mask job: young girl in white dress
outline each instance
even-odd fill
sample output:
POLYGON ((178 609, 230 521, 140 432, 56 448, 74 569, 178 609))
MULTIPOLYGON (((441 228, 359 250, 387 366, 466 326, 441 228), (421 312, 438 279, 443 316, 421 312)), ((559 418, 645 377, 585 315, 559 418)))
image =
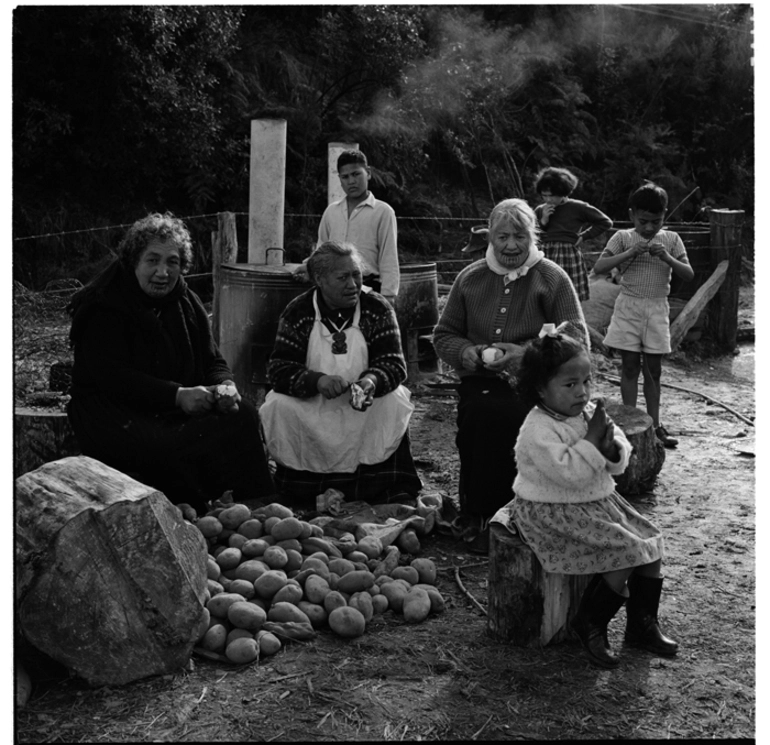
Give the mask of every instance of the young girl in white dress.
POLYGON ((518 470, 514 485, 515 498, 492 519, 510 527, 511 520, 546 571, 565 574, 593 574, 571 624, 593 664, 606 668, 616 667, 620 661, 610 648, 607 637, 607 625, 627 600, 626 644, 667 656, 676 654, 679 644, 662 634, 658 621, 658 609, 663 580, 661 573, 664 540, 658 528, 640 514, 616 491, 612 475, 624 472, 632 449, 623 433, 609 419, 602 400, 591 403, 591 358, 582 343, 565 332, 564 325, 547 324, 524 354, 516 382, 518 393, 534 404, 522 427, 514 449, 518 470))

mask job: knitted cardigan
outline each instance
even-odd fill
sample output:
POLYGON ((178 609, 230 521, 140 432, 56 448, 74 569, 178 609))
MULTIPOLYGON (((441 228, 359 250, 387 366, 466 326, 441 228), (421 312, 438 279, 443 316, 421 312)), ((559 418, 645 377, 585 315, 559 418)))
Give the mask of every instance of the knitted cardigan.
POLYGON ((586 347, 590 344, 582 308, 573 285, 567 273, 553 261, 543 258, 529 269, 527 274, 506 285, 503 277, 490 270, 484 258, 473 263, 459 273, 451 289, 444 309, 433 333, 433 344, 440 358, 455 369, 460 377, 472 374, 494 377, 496 373, 480 370, 473 374, 462 367, 461 353, 469 346, 502 342, 522 344, 537 337, 544 323, 559 323, 569 320, 584 330, 586 347))
MULTIPOLYGON (((310 370, 306 365, 308 343, 315 319, 313 296, 317 289, 313 288, 292 300, 281 314, 275 344, 267 368, 268 379, 276 392, 307 399, 318 394, 317 383, 323 372, 310 370)), ((377 292, 362 292, 360 296, 361 310, 359 327, 367 343, 369 358, 368 367, 361 375, 372 373, 377 379, 375 397, 380 397, 396 389, 406 378, 406 365, 401 345, 400 331, 393 307, 377 292)))
MULTIPOLYGON (((619 427, 615 427, 615 441, 621 453, 617 462, 608 461, 596 447, 584 439, 588 426, 582 415, 561 421, 554 418, 536 406, 530 411, 520 431, 515 447, 515 455, 518 471, 514 484, 515 497, 537 502, 558 503, 583 503, 597 501, 610 495, 616 489, 612 475, 622 473, 627 466, 632 447, 619 427)), ((589 403, 585 411, 590 418, 595 406, 589 403)))

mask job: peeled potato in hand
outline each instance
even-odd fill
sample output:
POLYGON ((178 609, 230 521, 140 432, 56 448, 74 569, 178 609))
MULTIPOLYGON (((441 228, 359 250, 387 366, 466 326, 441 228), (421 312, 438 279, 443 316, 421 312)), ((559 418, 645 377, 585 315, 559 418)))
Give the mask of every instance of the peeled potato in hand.
POLYGON ((500 349, 495 347, 486 347, 482 352, 482 361, 486 364, 494 362, 498 360, 504 356, 504 352, 500 349))

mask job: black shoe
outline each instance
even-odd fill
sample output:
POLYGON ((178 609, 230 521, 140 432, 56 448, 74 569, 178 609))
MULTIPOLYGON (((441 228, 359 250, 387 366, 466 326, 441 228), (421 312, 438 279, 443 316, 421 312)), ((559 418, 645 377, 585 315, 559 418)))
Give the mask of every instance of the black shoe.
POLYGON ((606 669, 616 668, 619 664, 619 659, 612 651, 608 643, 607 626, 625 601, 626 597, 615 592, 603 579, 600 575, 595 575, 584 592, 577 612, 569 625, 578 637, 587 653, 589 661, 593 664, 606 669))
POLYGON ((659 426, 655 428, 655 433, 657 437, 662 443, 665 447, 671 449, 676 448, 679 442, 676 438, 671 437, 663 425, 659 425, 659 426))
POLYGON ((630 595, 627 605, 627 624, 625 634, 625 642, 630 646, 643 649, 652 653, 667 656, 673 656, 677 654, 679 644, 663 634, 660 628, 658 620, 658 610, 663 581, 662 577, 656 578, 633 574, 628 581, 628 586, 630 595))

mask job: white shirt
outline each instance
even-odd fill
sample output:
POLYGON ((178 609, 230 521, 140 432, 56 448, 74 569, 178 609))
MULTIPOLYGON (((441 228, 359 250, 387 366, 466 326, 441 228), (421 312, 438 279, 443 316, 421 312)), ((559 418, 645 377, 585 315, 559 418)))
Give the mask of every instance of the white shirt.
POLYGON ((365 275, 374 274, 379 276, 381 283, 381 294, 387 296, 396 296, 399 290, 400 274, 397 249, 397 229, 395 212, 388 204, 375 198, 370 190, 366 199, 357 205, 348 218, 347 196, 329 205, 324 212, 319 225, 318 238, 319 243, 331 240, 351 243, 359 250, 365 264, 365 275))

